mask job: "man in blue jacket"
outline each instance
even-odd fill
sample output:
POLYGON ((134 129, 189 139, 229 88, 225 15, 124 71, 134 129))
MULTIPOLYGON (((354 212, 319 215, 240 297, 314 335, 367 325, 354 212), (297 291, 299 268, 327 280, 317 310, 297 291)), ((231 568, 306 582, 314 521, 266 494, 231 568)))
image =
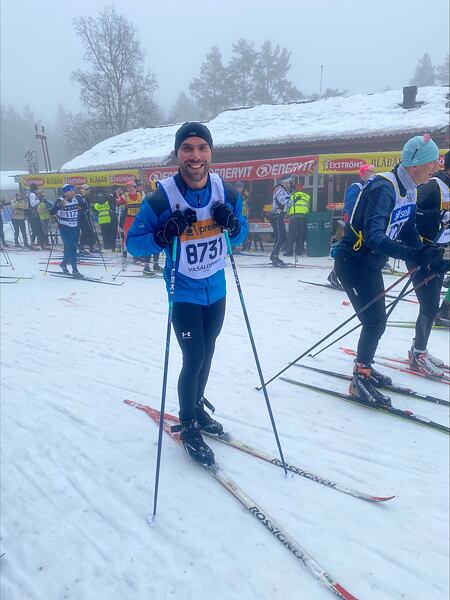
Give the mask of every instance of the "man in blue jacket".
MULTIPOLYGON (((335 265, 336 273, 356 311, 384 292, 384 284, 381 270, 388 257, 398 258, 418 265, 429 274, 443 272, 448 266, 448 261, 443 261, 441 248, 432 245, 424 246, 415 227, 416 202, 418 185, 428 182, 436 167, 439 154, 438 148, 429 135, 411 137, 402 150, 401 163, 391 172, 381 173, 370 179, 356 203, 348 223, 336 257, 335 265)), ((386 327, 386 314, 384 296, 360 314, 362 329, 359 340, 350 394, 369 404, 377 406, 390 405, 390 399, 375 388, 391 383, 391 379, 373 370, 372 364, 378 343, 386 327)))
POLYGON ((135 256, 149 256, 164 250, 166 254, 165 281, 169 292, 173 240, 178 237, 173 315, 173 327, 183 355, 183 364, 178 383, 180 429, 180 437, 189 456, 205 466, 214 463, 214 454, 202 438, 201 430, 214 434, 223 433, 222 425, 210 417, 204 407, 213 408, 204 396, 216 342, 224 321, 226 288, 224 270, 227 247, 223 230, 227 229, 232 244, 239 245, 245 239, 248 229, 246 221, 242 214, 242 199, 237 190, 210 171, 213 143, 211 133, 205 125, 197 122, 186 122, 177 130, 175 138, 175 151, 179 164, 178 175, 161 180, 155 192, 145 199, 129 231, 126 242, 129 252, 135 256))

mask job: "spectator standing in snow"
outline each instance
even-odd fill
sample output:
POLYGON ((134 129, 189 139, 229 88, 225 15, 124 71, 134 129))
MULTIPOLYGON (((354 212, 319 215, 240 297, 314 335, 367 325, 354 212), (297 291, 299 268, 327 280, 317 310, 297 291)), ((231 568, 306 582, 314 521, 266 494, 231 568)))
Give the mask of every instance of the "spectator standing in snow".
POLYGON ((79 221, 79 246, 81 251, 86 252, 95 252, 95 243, 96 235, 90 212, 91 207, 89 198, 90 188, 89 184, 83 184, 80 188, 79 204, 80 208, 79 221))
POLYGON ((294 250, 296 255, 301 256, 305 250, 304 246, 306 237, 306 217, 310 210, 310 195, 302 191, 302 184, 297 184, 294 191, 290 196, 287 213, 289 218, 289 226, 286 251, 283 256, 293 256, 294 250))
POLYGON ((38 212, 38 207, 40 203, 40 199, 38 193, 38 187, 36 183, 31 183, 30 187, 30 191, 28 195, 28 206, 27 213, 28 219, 31 229, 31 247, 33 248, 34 241, 38 242, 42 249, 47 249, 47 247, 38 212))
POLYGON ((26 228, 27 200, 23 198, 23 193, 17 192, 15 197, 12 201, 12 223, 14 231, 14 241, 16 247, 20 247, 19 238, 19 232, 20 230, 24 247, 30 248, 27 237, 26 228))
POLYGON ((269 220, 272 226, 274 238, 274 246, 270 257, 273 267, 285 267, 286 263, 279 258, 279 254, 283 246, 286 239, 286 229, 284 219, 285 219, 287 204, 289 202, 290 196, 289 187, 291 182, 291 178, 285 178, 274 188, 273 195, 272 211, 269 217, 269 220))
POLYGON ((345 195, 344 206, 344 221, 348 222, 352 214, 357 198, 362 191, 367 181, 371 178, 374 173, 374 166, 371 164, 364 164, 360 166, 359 171, 360 181, 355 182, 348 187, 345 195))

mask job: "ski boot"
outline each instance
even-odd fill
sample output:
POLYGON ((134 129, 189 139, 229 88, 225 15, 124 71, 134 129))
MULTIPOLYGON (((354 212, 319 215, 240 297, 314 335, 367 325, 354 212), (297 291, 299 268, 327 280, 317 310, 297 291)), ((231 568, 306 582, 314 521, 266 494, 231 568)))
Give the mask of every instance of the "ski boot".
POLYGON ((283 268, 287 267, 287 264, 283 261, 277 256, 271 256, 270 259, 274 267, 283 268))
POLYGON ((215 410, 214 406, 205 398, 203 397, 197 402, 195 410, 196 418, 199 428, 203 431, 209 434, 214 435, 219 435, 223 434, 223 426, 219 422, 215 420, 207 413, 205 409, 205 404, 213 414, 215 410))
POLYGON ((428 376, 439 378, 443 378, 445 375, 443 370, 431 360, 430 356, 426 350, 418 350, 413 346, 408 353, 409 363, 410 368, 413 370, 428 376))
POLYGON ((411 349, 408 352, 408 357, 410 364, 414 359, 414 352, 421 352, 426 354, 429 362, 430 362, 436 367, 442 371, 442 367, 446 364, 442 360, 432 355, 426 350, 420 351, 415 348, 415 338, 413 338, 411 349))
POLYGON ((195 419, 184 421, 180 421, 180 438, 186 451, 190 458, 204 466, 211 466, 215 461, 213 450, 204 442, 197 423, 195 419))
POLYGON ((150 268, 149 264, 147 263, 146 263, 143 269, 143 275, 152 277, 154 275, 150 268))
POLYGON ((73 270, 72 273, 72 277, 76 279, 83 279, 86 277, 77 270, 73 270))
POLYGON ((372 369, 369 365, 357 362, 355 365, 353 373, 353 377, 349 387, 349 394, 353 397, 360 400, 366 404, 376 408, 391 407, 391 401, 389 397, 379 392, 371 381, 372 369))
POLYGON ((334 270, 334 268, 330 273, 327 278, 328 281, 331 286, 337 289, 342 290, 344 289, 337 276, 334 270))
POLYGON ((59 265, 63 273, 69 275, 70 273, 68 269, 66 264, 63 262, 62 261, 59 265))
POLYGON ((158 273, 163 271, 163 269, 159 264, 157 261, 153 266, 153 271, 158 273))
POLYGON ((377 371, 372 367, 371 366, 371 371, 370 380, 373 385, 377 387, 388 387, 392 385, 392 379, 389 377, 377 371))

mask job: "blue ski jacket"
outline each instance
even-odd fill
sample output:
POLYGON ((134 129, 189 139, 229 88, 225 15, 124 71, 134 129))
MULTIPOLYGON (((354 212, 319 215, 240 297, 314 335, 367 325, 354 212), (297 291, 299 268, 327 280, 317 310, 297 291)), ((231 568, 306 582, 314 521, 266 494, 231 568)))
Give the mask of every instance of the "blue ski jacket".
MULTIPOLYGON (((154 234, 163 228, 172 213, 171 207, 163 186, 158 186, 155 192, 145 198, 137 215, 127 235, 126 244, 128 251, 134 256, 150 256, 164 250, 166 257, 166 265, 164 275, 168 293, 170 286, 170 275, 172 267, 172 247, 161 248, 156 242, 154 234)), ((187 302, 207 306, 216 302, 226 296, 226 285, 224 268, 211 275, 202 279, 194 279, 177 272, 175 279, 174 302, 187 302)), ((225 201, 226 206, 232 209, 240 224, 240 228, 233 238, 230 234, 230 241, 232 245, 241 245, 248 233, 248 227, 246 219, 242 214, 242 199, 238 191, 230 184, 223 182, 225 201)), ((187 202, 193 209, 204 207, 211 201, 211 184, 209 176, 207 185, 203 189, 196 190, 189 188, 178 172, 174 178, 177 188, 187 202)), ((180 255, 180 247, 178 244, 176 265, 178 266, 180 255)))

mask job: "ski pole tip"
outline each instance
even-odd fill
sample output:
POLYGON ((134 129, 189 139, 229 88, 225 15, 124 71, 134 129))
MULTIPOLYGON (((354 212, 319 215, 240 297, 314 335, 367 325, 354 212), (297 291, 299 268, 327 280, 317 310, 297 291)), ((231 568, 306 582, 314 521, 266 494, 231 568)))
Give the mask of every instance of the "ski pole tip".
POLYGON ((255 386, 254 389, 257 391, 261 391, 262 389, 262 387, 255 386))
POLYGON ((152 528, 156 526, 156 515, 151 513, 148 513, 146 517, 147 522, 152 528))

